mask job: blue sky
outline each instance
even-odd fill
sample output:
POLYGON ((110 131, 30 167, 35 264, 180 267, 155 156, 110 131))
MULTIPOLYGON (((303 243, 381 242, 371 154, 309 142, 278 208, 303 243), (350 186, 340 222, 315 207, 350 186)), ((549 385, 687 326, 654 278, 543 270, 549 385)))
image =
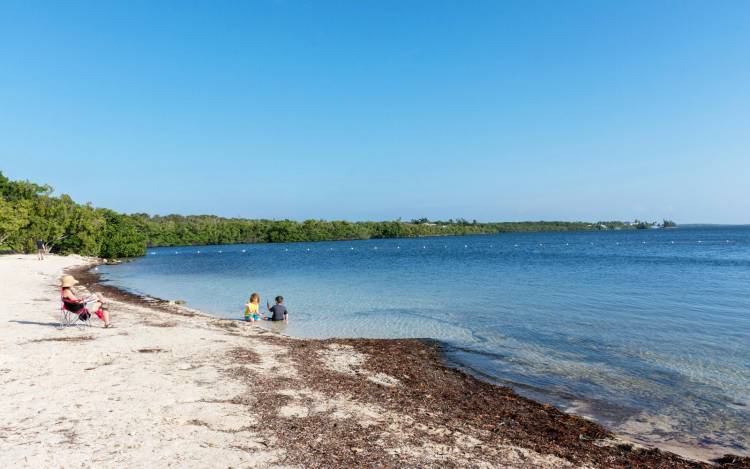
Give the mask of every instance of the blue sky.
POLYGON ((196 213, 269 218, 384 219, 422 217, 491 220, 565 219, 572 220, 672 218, 679 222, 750 223, 750 1, 664 1, 270 1, 226 2, 47 2, 0 2, 0 170, 10 177, 46 182, 80 201, 128 212, 196 213))

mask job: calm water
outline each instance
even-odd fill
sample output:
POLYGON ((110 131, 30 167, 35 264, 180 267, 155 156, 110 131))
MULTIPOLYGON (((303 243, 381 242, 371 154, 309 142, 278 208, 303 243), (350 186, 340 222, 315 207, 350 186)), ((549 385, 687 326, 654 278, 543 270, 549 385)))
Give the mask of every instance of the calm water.
POLYGON ((649 440, 728 448, 735 452, 748 452, 750 441, 750 227, 690 228, 667 230, 513 234, 484 236, 261 245, 210 246, 151 249, 147 256, 121 266, 100 268, 111 282, 136 292, 169 299, 185 299, 192 306, 220 316, 240 318, 243 304, 253 290, 261 294, 262 302, 283 293, 292 318, 284 333, 306 337, 429 337, 444 341, 449 359, 482 378, 510 385, 522 393, 594 417, 623 433, 631 432, 649 440))

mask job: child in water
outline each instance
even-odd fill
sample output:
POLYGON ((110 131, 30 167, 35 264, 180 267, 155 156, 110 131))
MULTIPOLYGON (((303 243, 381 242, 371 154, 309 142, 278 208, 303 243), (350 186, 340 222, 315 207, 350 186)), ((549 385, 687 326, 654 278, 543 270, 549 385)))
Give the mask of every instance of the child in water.
POLYGON ((252 293, 248 301, 245 305, 245 309, 244 313, 245 321, 250 322, 254 322, 260 320, 259 311, 259 306, 260 298, 257 293, 252 293))

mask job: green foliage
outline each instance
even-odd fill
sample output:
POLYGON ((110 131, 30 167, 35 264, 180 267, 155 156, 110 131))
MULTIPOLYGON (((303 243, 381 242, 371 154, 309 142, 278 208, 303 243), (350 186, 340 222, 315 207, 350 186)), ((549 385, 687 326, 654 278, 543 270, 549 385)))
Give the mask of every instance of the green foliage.
POLYGON ((481 223, 460 218, 444 221, 421 218, 406 222, 401 221, 361 222, 311 220, 306 221, 229 219, 210 215, 188 216, 175 215, 151 216, 141 213, 128 215, 76 203, 68 195, 52 196, 52 187, 25 181, 11 181, 0 172, 0 248, 29 252, 36 250, 35 241, 41 239, 52 252, 73 253, 111 258, 139 256, 144 254, 147 246, 207 245, 216 244, 313 241, 482 234, 512 232, 594 230, 651 227, 648 223, 636 221, 633 225, 615 221, 590 223, 556 221, 481 223))
POLYGON ((370 222, 359 222, 308 220, 301 222, 289 220, 262 220, 226 219, 213 216, 185 216, 175 215, 150 217, 144 214, 133 215, 145 232, 150 246, 202 245, 232 243, 291 242, 433 236, 484 234, 511 232, 599 230, 630 228, 622 222, 599 222, 595 224, 579 222, 545 221, 531 222, 482 223, 461 219, 445 221, 431 221, 427 218, 415 219, 410 222, 394 221, 370 222))
POLYGON ((33 252, 36 248, 36 240, 42 240, 49 251, 63 253, 76 253, 92 256, 123 257, 141 255, 145 253, 146 243, 143 227, 136 224, 136 220, 108 210, 96 209, 88 205, 80 205, 64 194, 58 197, 52 196, 52 188, 47 185, 40 185, 26 181, 11 181, 0 172, 0 248, 21 252, 33 252))
POLYGON ((663 228, 673 228, 677 226, 675 222, 671 220, 664 219, 661 226, 663 228))
POLYGON ((650 228, 655 224, 653 223, 642 221, 636 220, 633 222, 633 226, 637 229, 648 229, 650 228))
POLYGON ((0 246, 7 246, 13 248, 11 243, 15 241, 12 237, 16 234, 29 223, 28 212, 28 205, 25 201, 12 203, 7 201, 3 198, 0 198, 0 246))
POLYGON ((122 215, 110 210, 103 210, 105 224, 103 241, 101 247, 100 256, 105 257, 132 257, 144 255, 146 247, 146 237, 144 233, 140 228, 136 220, 128 216, 122 215))

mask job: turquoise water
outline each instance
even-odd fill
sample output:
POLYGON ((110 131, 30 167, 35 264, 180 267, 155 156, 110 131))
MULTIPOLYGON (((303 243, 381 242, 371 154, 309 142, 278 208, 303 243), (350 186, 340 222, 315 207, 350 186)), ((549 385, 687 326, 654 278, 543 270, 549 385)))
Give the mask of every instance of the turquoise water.
POLYGON ((259 292, 263 302, 283 293, 292 318, 283 332, 301 337, 430 337, 444 342, 447 359, 484 379, 513 386, 518 392, 591 416, 624 433, 633 432, 646 439, 748 452, 750 441, 750 227, 626 231, 510 234, 483 236, 309 243, 158 248, 130 263, 100 269, 108 281, 135 292, 168 299, 185 299, 190 305, 221 317, 239 318, 250 292, 259 292))

